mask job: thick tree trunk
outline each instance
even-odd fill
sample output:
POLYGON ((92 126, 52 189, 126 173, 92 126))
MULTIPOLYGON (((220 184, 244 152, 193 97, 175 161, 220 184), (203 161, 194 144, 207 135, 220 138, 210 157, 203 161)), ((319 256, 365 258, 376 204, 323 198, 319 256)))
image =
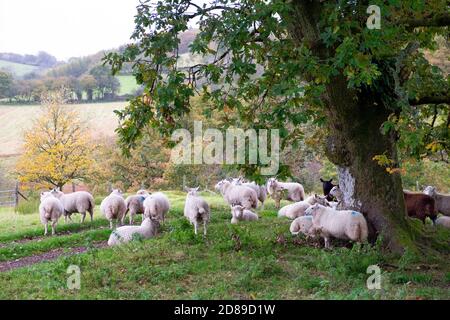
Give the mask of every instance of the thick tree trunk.
MULTIPOLYGON (((405 247, 412 246, 405 210, 402 189, 401 177, 397 174, 390 174, 372 158, 376 155, 386 154, 390 159, 397 161, 397 155, 394 137, 382 134, 380 128, 383 122, 387 120, 390 113, 387 107, 378 100, 376 94, 362 94, 348 88, 346 78, 341 75, 332 80, 327 86, 323 99, 328 117, 330 136, 327 142, 326 151, 328 158, 339 167, 340 187, 345 195, 345 201, 348 206, 365 214, 373 233, 382 234, 386 246, 393 252, 402 253, 405 247)), ((293 12, 289 17, 285 17, 290 23, 290 34, 300 44, 307 44, 315 55, 325 59, 334 54, 330 48, 326 48, 320 41, 320 31, 318 27, 323 3, 312 0, 295 0, 293 4, 293 12)))

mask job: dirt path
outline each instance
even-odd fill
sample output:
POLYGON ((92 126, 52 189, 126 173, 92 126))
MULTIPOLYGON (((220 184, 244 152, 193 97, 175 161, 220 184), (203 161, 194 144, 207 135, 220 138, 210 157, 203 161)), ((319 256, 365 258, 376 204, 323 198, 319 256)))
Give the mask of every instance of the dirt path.
MULTIPOLYGON (((5 272, 14 269, 29 266, 41 262, 54 260, 62 256, 69 256, 86 252, 88 248, 84 246, 80 247, 71 248, 67 253, 64 248, 55 249, 44 253, 25 257, 14 260, 0 262, 0 272, 5 272)), ((107 242, 105 240, 100 242, 95 242, 93 246, 96 248, 103 248, 107 246, 107 242)))

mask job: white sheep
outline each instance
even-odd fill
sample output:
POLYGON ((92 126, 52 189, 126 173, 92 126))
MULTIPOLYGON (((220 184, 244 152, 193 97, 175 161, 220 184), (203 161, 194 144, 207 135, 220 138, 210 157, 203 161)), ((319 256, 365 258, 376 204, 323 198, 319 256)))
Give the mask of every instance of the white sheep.
POLYGON ((156 192, 147 196, 144 202, 144 217, 147 218, 149 217, 164 223, 166 215, 170 208, 169 200, 165 194, 160 192, 156 192))
POLYGON ((366 242, 368 235, 368 228, 366 220, 360 212, 349 210, 337 210, 317 204, 315 204, 306 210, 305 214, 312 216, 313 227, 311 228, 310 233, 319 235, 325 239, 325 248, 330 248, 330 237, 358 242, 366 242))
POLYGON ((306 200, 297 202, 287 205, 280 209, 278 213, 278 217, 286 217, 290 219, 295 219, 301 216, 305 216, 305 211, 312 205, 317 203, 321 204, 325 206, 329 206, 328 202, 325 196, 314 195, 307 198, 306 200))
POLYGON ((450 217, 446 216, 440 216, 436 219, 435 224, 436 225, 440 225, 446 228, 450 228, 450 217))
POLYGON ((71 215, 74 213, 79 213, 82 215, 81 219, 81 223, 84 223, 87 211, 90 215, 91 222, 93 221, 93 217, 95 204, 94 197, 90 193, 85 191, 81 191, 65 194, 58 189, 53 189, 51 192, 54 196, 60 200, 64 207, 64 214, 66 224, 67 222, 67 218, 72 222, 71 215))
POLYGON ((262 186, 255 183, 254 181, 250 182, 245 182, 242 176, 238 178, 236 179, 237 178, 232 179, 231 183, 235 185, 242 185, 248 187, 252 189, 256 192, 258 200, 261 202, 261 210, 265 209, 264 208, 264 203, 267 197, 267 190, 265 185, 262 186))
POLYGON ((45 228, 44 235, 48 235, 48 222, 52 222, 52 235, 56 234, 56 227, 58 223, 59 218, 64 214, 64 209, 63 205, 59 199, 53 196, 52 192, 42 192, 40 198, 40 207, 39 205, 40 220, 44 227, 45 228))
POLYGON ((145 209, 144 207, 144 203, 145 199, 149 196, 149 193, 141 190, 135 195, 128 196, 125 200, 125 202, 127 209, 126 215, 128 213, 130 214, 129 218, 129 222, 132 226, 134 222, 134 217, 138 214, 144 214, 145 209))
POLYGON ((159 233, 160 225, 158 221, 149 218, 145 218, 142 222, 140 226, 123 226, 118 228, 112 232, 109 238, 108 243, 109 246, 119 245, 120 244, 129 242, 137 235, 143 238, 143 239, 147 239, 151 238, 155 236, 159 233))
POLYGON ((335 186, 330 190, 329 195, 330 195, 336 198, 337 202, 335 205, 335 209, 340 210, 345 210, 346 208, 346 206, 344 200, 344 195, 342 191, 339 187, 340 186, 335 186))
POLYGON ((270 178, 267 182, 267 189, 268 193, 274 200, 276 204, 276 208, 280 208, 280 203, 281 199, 297 202, 305 200, 305 192, 303 187, 300 183, 288 182, 280 182, 275 178, 270 178))
POLYGON ((312 225, 312 216, 301 216, 292 221, 291 225, 290 226, 290 231, 292 235, 297 235, 301 233, 307 236, 315 236, 310 233, 310 232, 312 225))
POLYGON ((203 222, 204 235, 208 234, 207 233, 207 225, 210 219, 210 209, 208 203, 200 196, 198 194, 199 187, 195 188, 185 188, 187 193, 184 210, 184 215, 194 226, 194 231, 197 236, 199 224, 203 222))
POLYGON ((438 212, 442 213, 443 215, 450 216, 450 195, 446 194, 439 193, 437 192, 435 187, 431 186, 427 186, 424 190, 423 193, 424 193, 432 197, 435 201, 435 210, 438 212))
POLYGON ((100 209, 106 218, 110 223, 110 228, 113 229, 113 220, 117 220, 117 224, 123 225, 125 220, 126 212, 126 205, 122 195, 121 191, 115 188, 112 193, 101 202, 100 209))
POLYGON ((215 185, 216 190, 220 191, 223 196, 225 201, 230 205, 238 204, 243 206, 247 209, 256 209, 258 204, 258 200, 257 193, 251 188, 246 186, 240 185, 236 185, 226 180, 221 180, 215 185))
POLYGON ((246 209, 242 206, 237 204, 238 205, 232 205, 231 208, 232 217, 231 222, 232 224, 236 224, 240 221, 255 221, 259 219, 258 215, 250 210, 246 209))

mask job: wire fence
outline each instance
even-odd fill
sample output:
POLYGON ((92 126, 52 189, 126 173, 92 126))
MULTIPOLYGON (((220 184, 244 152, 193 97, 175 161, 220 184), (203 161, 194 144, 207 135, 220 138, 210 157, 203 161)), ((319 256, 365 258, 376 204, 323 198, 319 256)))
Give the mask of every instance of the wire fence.
POLYGON ((20 192, 18 183, 16 183, 16 185, 14 189, 4 190, 0 190, 0 207, 13 207, 17 208, 19 201, 20 197, 21 197, 26 200, 29 200, 20 192))

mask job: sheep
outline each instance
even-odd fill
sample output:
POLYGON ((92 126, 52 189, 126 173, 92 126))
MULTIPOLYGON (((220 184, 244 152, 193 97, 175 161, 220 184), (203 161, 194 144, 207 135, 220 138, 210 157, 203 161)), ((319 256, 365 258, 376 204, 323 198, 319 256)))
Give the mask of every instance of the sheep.
POLYGON ((232 184, 235 185, 242 185, 248 187, 252 189, 256 192, 258 200, 261 202, 261 210, 265 209, 264 208, 264 203, 267 197, 267 191, 266 186, 261 186, 255 183, 254 181, 250 182, 244 182, 242 177, 240 177, 240 178, 232 180, 232 184))
POLYGON ((160 225, 158 221, 149 218, 145 218, 142 222, 140 226, 123 226, 118 228, 112 232, 109 238, 108 243, 109 246, 113 246, 118 245, 129 242, 137 235, 143 238, 143 239, 147 239, 151 238, 155 236, 159 233, 160 225))
POLYGON ((230 205, 238 204, 243 206, 247 209, 257 209, 258 201, 257 193, 252 188, 242 185, 237 185, 233 184, 229 181, 225 180, 221 180, 215 186, 216 190, 220 191, 225 201, 230 205))
POLYGON ((106 218, 110 223, 110 228, 113 229, 113 220, 117 220, 117 224, 124 225, 124 222, 127 208, 121 192, 120 190, 116 189, 111 192, 112 193, 101 202, 100 209, 106 218))
POLYGON ((325 248, 330 248, 330 238, 332 237, 340 239, 349 240, 362 243, 367 241, 368 235, 368 227, 367 222, 363 215, 359 212, 348 210, 335 210, 331 208, 323 206, 319 204, 315 204, 306 210, 305 215, 312 215, 312 221, 313 225, 310 231, 310 233, 319 235, 325 239, 325 248))
POLYGON ((133 225, 135 215, 138 214, 143 214, 145 210, 144 205, 145 204, 143 204, 145 200, 149 195, 149 193, 141 190, 135 195, 128 196, 125 200, 125 203, 127 208, 126 215, 128 212, 130 213, 129 220, 130 225, 133 225))
POLYGON ((331 189, 336 186, 332 182, 333 179, 327 180, 323 180, 321 177, 320 180, 322 183, 324 197, 325 195, 328 201, 332 201, 333 200, 333 196, 331 195, 330 194, 331 189))
POLYGON ((40 220, 44 227, 44 236, 48 235, 48 222, 52 221, 52 235, 55 235, 56 231, 56 227, 58 223, 59 218, 64 214, 64 206, 58 198, 54 197, 51 192, 42 192, 40 198, 41 202, 39 206, 40 220))
POLYGON ((432 197, 435 201, 435 208, 437 212, 439 212, 444 215, 449 216, 450 216, 450 195, 446 194, 439 193, 437 192, 435 187, 431 186, 427 186, 424 190, 423 193, 432 197))
POLYGON ((198 227, 200 223, 203 223, 204 234, 206 237, 207 231, 207 225, 210 219, 210 209, 208 203, 200 196, 198 194, 199 187, 195 188, 185 188, 187 193, 184 210, 184 215, 194 226, 194 231, 196 236, 198 233, 198 227))
POLYGON ((149 218, 155 219, 163 223, 165 222, 165 217, 170 208, 169 200, 165 194, 160 192, 148 195, 144 201, 144 217, 146 218, 151 217, 149 218))
POLYGON ((346 208, 346 206, 344 200, 344 195, 342 191, 339 187, 340 186, 334 186, 330 191, 329 195, 330 195, 335 198, 336 198, 337 202, 335 205, 335 209, 340 210, 345 210, 346 208))
POLYGON ((432 197, 422 193, 418 193, 409 191, 404 189, 403 193, 408 217, 416 218, 420 220, 425 224, 426 217, 429 217, 432 221, 434 225, 437 215, 435 211, 435 201, 432 197))
POLYGON ((279 209, 280 207, 280 203, 281 199, 285 199, 291 201, 297 202, 305 199, 305 193, 304 189, 302 185, 298 183, 292 183, 280 182, 275 178, 270 178, 267 182, 267 190, 270 196, 274 199, 276 204, 276 208, 279 209))
POLYGON ((307 236, 315 236, 309 233, 312 226, 312 216, 301 216, 292 221, 291 225, 290 226, 290 231, 292 235, 297 235, 301 233, 307 236))
POLYGON ((258 215, 255 213, 251 211, 246 209, 242 206, 238 204, 231 206, 232 217, 231 222, 232 224, 236 224, 240 221, 255 221, 259 219, 258 215))
POLYGON ((53 189, 51 192, 53 196, 54 196, 60 200, 64 207, 64 214, 66 224, 67 222, 67 218, 72 222, 71 215, 74 213, 79 213, 82 215, 81 219, 81 223, 84 223, 86 216, 86 212, 89 212, 90 216, 91 222, 93 221, 93 217, 95 204, 94 198, 89 192, 83 191, 74 192, 69 194, 65 194, 57 189, 53 189))
POLYGON ((441 216, 436 219, 435 225, 440 225, 446 228, 450 228, 450 217, 446 216, 441 216))
POLYGON ((286 217, 290 219, 295 219, 301 216, 305 216, 305 210, 311 206, 317 203, 321 204, 325 206, 329 206, 327 200, 323 197, 316 195, 307 198, 306 200, 287 205, 280 209, 278 213, 278 217, 286 217))

